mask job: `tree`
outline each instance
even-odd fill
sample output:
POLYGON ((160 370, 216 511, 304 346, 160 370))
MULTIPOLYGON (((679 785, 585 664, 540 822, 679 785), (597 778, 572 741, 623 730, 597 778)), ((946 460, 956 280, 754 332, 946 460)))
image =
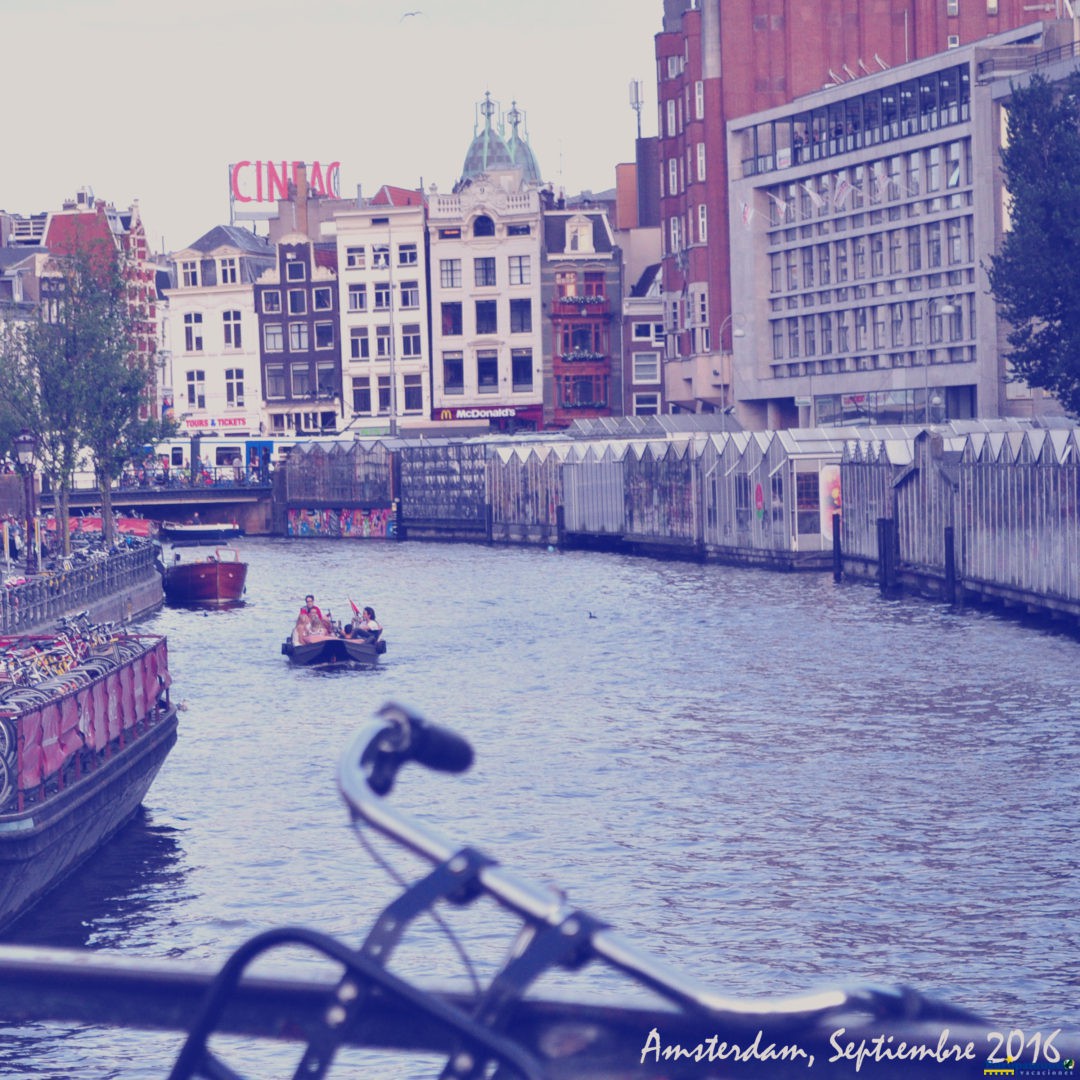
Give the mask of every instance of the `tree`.
POLYGON ((1061 83, 1052 84, 1037 74, 1026 87, 1014 87, 1008 106, 1007 144, 1002 153, 1002 167, 1009 198, 1010 228, 1003 240, 1000 253, 992 258, 989 273, 991 290, 1002 318, 1008 323, 1009 360, 1016 375, 1033 387, 1048 389, 1072 415, 1080 414, 1080 300, 1072 283, 1072 270, 1080 256, 1080 78, 1076 71, 1061 83))
MULTIPOLYGON (((81 450, 90 450, 101 488, 106 542, 112 543, 111 482, 118 473, 117 450, 146 433, 138 414, 152 383, 152 355, 141 356, 133 351, 132 315, 117 254, 109 242, 94 239, 76 245, 70 253, 53 257, 41 279, 41 302, 35 316, 27 322, 8 327, 0 341, 0 398, 4 403, 0 429, 20 418, 37 433, 39 461, 55 492, 57 523, 67 523, 69 494, 81 450)), ((61 526, 65 554, 71 550, 69 532, 61 526)))

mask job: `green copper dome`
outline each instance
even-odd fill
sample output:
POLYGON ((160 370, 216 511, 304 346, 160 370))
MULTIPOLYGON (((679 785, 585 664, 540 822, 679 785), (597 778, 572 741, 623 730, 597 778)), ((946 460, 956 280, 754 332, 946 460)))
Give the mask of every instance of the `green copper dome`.
POLYGON ((541 183, 540 170, 526 137, 521 136, 518 129, 524 117, 514 103, 507 117, 512 129, 509 139, 505 139, 492 121, 499 107, 491 98, 490 92, 486 92, 484 100, 479 106, 479 111, 483 118, 483 124, 475 135, 466 155, 459 185, 470 182, 480 176, 494 171, 520 169, 525 183, 541 183))

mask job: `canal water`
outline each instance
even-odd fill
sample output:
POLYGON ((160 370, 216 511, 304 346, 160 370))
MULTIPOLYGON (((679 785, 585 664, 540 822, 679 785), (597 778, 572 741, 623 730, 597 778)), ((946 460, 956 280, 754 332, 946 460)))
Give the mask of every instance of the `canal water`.
MULTIPOLYGON (((357 943, 397 888, 357 841, 334 783, 337 759, 384 701, 395 700, 467 735, 477 750, 472 772, 456 779, 407 768, 392 797, 398 804, 526 877, 556 885, 646 949, 726 995, 771 997, 844 984, 907 984, 978 1011, 999 1028, 1038 1032, 1080 1028, 1076 991, 1080 886, 1075 837, 1080 771, 1077 676, 1080 642, 975 611, 959 613, 916 599, 886 600, 872 587, 810 576, 596 554, 470 546, 259 539, 241 545, 250 565, 246 604, 224 612, 164 609, 143 626, 169 636, 174 700, 182 704, 180 738, 135 823, 108 850, 9 934, 7 940, 221 964, 245 939, 267 928, 299 923, 357 943), (351 599, 376 608, 389 648, 376 670, 329 674, 289 668, 279 649, 306 592, 344 621, 351 599)), ((0 1028, 0 1077, 159 1078, 179 1046, 179 1036, 47 1025, 0 1028)), ((466 988, 461 962, 437 927, 424 923, 396 967, 408 977, 466 988)), ((507 927, 486 908, 458 918, 459 933, 483 974, 505 953, 507 927)), ((557 993, 623 994, 621 985, 590 969, 555 984, 557 993)), ((437 1069, 378 1059, 348 1076, 437 1075, 437 1069)), ((293 1064, 259 1046, 245 1076, 291 1075, 293 1064)), ((290 953, 271 962, 273 970, 317 971, 311 957, 290 953)), ((380 844, 409 877, 419 868, 380 844)))

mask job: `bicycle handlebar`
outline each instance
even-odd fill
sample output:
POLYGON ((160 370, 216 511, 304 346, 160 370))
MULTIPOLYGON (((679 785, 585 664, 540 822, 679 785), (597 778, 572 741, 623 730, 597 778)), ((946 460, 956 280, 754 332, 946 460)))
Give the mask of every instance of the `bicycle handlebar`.
MULTIPOLYGON (((357 818, 436 865, 449 861, 463 849, 435 829, 390 806, 383 797, 390 792, 399 769, 409 760, 448 772, 462 772, 472 764, 472 748, 463 737, 448 729, 434 726, 390 702, 376 714, 382 719, 361 731, 339 764, 339 787, 355 822, 357 818)), ((589 944, 594 955, 681 1007, 703 1011, 739 1024, 754 1016, 767 1016, 771 1022, 812 1023, 841 1013, 913 1019, 944 1019, 974 1023, 980 1019, 968 1011, 924 997, 905 987, 830 989, 815 993, 778 999, 737 999, 724 997, 638 949, 617 932, 603 927, 593 930, 589 944)), ((530 922, 555 927, 566 926, 576 913, 557 891, 522 880, 495 864, 480 868, 477 878, 486 893, 503 906, 530 922)))

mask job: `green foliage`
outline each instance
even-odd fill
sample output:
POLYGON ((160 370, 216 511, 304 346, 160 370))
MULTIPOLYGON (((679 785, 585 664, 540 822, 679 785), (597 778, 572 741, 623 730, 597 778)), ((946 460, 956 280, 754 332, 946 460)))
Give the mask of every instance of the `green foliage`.
POLYGON ((991 290, 1002 317, 1008 324, 1009 359, 1015 374, 1031 386, 1049 390, 1071 414, 1080 415, 1080 299, 1072 285, 1071 274, 1080 259, 1080 91, 1080 73, 1073 73, 1064 83, 1052 84, 1035 75, 1027 87, 1015 87, 1009 103, 1007 124, 1008 144, 1002 155, 1004 177, 1009 196, 1011 224, 998 255, 992 259, 989 273, 991 290))
MULTIPOLYGON (((88 248, 54 260, 41 280, 42 304, 33 319, 9 325, 0 337, 0 436, 8 442, 24 426, 34 431, 38 440, 37 456, 42 470, 56 492, 58 517, 67 517, 67 499, 81 451, 89 450, 103 490, 103 503, 108 501, 108 482, 118 474, 130 445, 141 444, 149 429, 138 413, 153 385, 153 359, 133 351, 132 317, 117 260, 108 250, 88 248)), ((111 526, 111 515, 105 513, 106 530, 111 526)))

